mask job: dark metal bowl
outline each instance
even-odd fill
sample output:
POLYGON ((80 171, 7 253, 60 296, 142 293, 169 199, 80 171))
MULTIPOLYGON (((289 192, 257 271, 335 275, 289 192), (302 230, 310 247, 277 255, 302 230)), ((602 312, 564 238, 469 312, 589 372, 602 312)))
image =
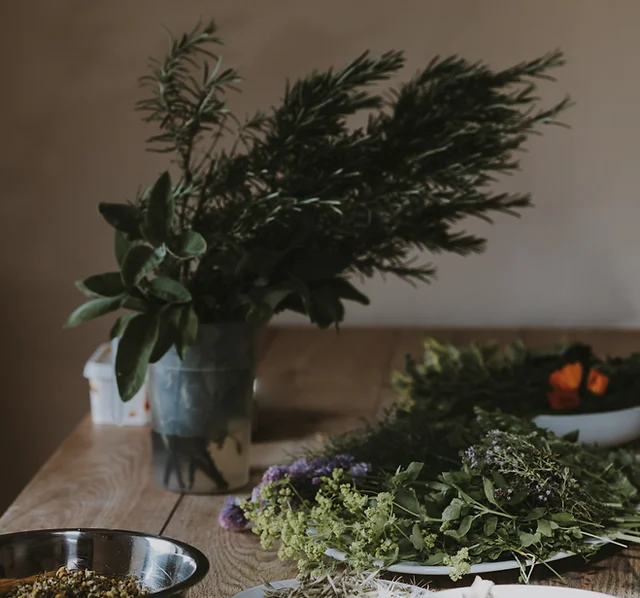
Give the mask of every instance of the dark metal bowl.
POLYGON ((55 571, 61 567, 72 569, 88 569, 111 576, 133 576, 155 597, 186 597, 189 589, 201 581, 209 570, 209 561, 200 551, 186 544, 167 538, 129 531, 102 529, 50 529, 12 533, 0 535, 0 579, 21 579, 45 572, 55 571))

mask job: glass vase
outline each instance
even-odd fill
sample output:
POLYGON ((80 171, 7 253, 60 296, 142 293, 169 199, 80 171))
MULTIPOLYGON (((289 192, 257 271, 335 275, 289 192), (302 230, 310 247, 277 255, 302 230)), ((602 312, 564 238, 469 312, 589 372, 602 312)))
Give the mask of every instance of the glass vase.
POLYGON ((252 422, 253 391, 257 337, 255 328, 242 322, 212 325, 201 325, 196 343, 188 348, 182 362, 174 348, 149 369, 148 387, 151 416, 153 477, 157 486, 171 491, 204 494, 228 492, 245 486, 249 480, 249 457, 252 422))

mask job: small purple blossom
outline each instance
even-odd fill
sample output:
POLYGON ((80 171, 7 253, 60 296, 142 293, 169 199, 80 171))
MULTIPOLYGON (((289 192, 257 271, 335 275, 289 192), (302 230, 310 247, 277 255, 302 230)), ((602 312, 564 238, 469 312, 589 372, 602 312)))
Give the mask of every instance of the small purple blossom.
POLYGON ((370 469, 369 465, 366 463, 355 463, 350 467, 349 472, 352 476, 357 478, 362 477, 368 474, 370 469))
POLYGON ((246 529, 248 523, 243 510, 240 505, 241 500, 239 498, 230 496, 226 498, 225 502, 218 516, 218 521, 221 527, 228 530, 237 531, 246 529))
POLYGON ((313 477, 312 480, 311 479, 313 485, 319 485, 322 483, 322 479, 323 478, 315 476, 317 477, 313 477))
POLYGON ((263 483, 272 482, 278 481, 284 479, 289 472, 288 466, 278 465, 273 465, 268 468, 263 475, 262 480, 263 483))
POLYGON ((307 477, 311 471, 311 465, 306 458, 302 458, 295 461, 289 466, 288 471, 289 475, 293 478, 307 477))
POLYGON ((475 469, 478 465, 477 455, 476 454, 475 447, 472 446, 467 449, 464 453, 464 455, 468 461, 470 466, 475 469))
POLYGON ((259 502, 261 499, 261 492, 262 484, 259 484, 253 488, 251 495, 251 501, 254 502, 259 502))

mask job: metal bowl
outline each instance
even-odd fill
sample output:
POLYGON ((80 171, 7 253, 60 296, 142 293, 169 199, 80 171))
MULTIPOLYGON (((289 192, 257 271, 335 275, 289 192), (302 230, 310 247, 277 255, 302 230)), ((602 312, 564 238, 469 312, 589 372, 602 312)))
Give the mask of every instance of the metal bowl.
POLYGON ((209 561, 200 551, 186 544, 167 538, 129 531, 102 529, 51 529, 4 534, 0 536, 0 579, 21 579, 45 572, 55 571, 61 567, 72 569, 88 569, 111 576, 133 576, 150 592, 147 596, 160 597, 176 597, 187 596, 188 590, 202 580, 209 570, 209 561))

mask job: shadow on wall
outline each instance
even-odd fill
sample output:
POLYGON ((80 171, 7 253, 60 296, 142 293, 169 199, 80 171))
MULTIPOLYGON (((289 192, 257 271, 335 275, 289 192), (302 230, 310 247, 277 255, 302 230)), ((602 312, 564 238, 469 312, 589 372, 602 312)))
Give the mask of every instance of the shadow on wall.
POLYGON ((0 513, 4 511, 17 494, 88 410, 88 392, 86 382, 82 376, 82 367, 101 338, 106 338, 106 331, 96 324, 72 331, 62 329, 73 288, 68 295, 56 294, 44 284, 17 282, 13 281, 10 286, 3 287, 4 305, 0 319, 3 333, 2 394, 0 425, 0 453, 3 465, 3 476, 0 486, 0 513))

